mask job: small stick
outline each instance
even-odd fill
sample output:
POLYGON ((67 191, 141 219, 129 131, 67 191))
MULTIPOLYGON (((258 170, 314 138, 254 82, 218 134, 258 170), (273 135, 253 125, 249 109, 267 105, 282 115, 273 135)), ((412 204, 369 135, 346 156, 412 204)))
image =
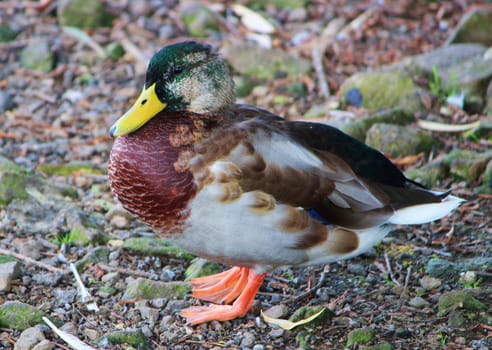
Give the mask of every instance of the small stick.
POLYGON ((137 276, 140 277, 148 278, 152 277, 152 274, 144 272, 131 270, 129 269, 114 267, 111 266, 103 263, 98 263, 97 266, 99 266, 102 270, 106 271, 115 272, 119 272, 124 274, 137 276))
POLYGON ((65 270, 57 268, 41 262, 35 260, 27 256, 4 249, 0 248, 0 254, 12 256, 27 263, 27 264, 31 264, 55 273, 65 274, 69 274, 69 270, 65 270))
POLYGON ((314 47, 312 50, 312 57, 313 63, 317 77, 320 90, 321 94, 325 97, 329 97, 330 93, 326 77, 323 66, 322 58, 323 58, 324 51, 322 52, 319 47, 314 47))
POLYGON ((401 285, 396 279, 394 276, 389 260, 387 253, 385 251, 384 255, 385 261, 387 268, 387 270, 389 274, 392 281, 397 285, 401 285))

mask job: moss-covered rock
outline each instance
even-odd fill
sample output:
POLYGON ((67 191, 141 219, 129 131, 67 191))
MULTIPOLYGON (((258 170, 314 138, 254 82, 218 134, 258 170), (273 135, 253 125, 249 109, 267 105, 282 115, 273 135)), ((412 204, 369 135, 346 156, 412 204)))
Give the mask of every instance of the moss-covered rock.
POLYGON ((89 164, 78 163, 60 164, 49 164, 45 163, 38 166, 36 170, 41 173, 48 175, 71 176, 76 173, 91 174, 103 175, 105 172, 99 168, 89 164))
POLYGON ((392 109, 389 109, 377 112, 365 118, 349 123, 342 127, 342 129, 344 132, 361 141, 365 140, 367 131, 375 124, 380 123, 384 123, 400 125, 404 125, 412 123, 415 119, 412 113, 402 109, 396 108, 392 109))
POLYGON ((310 63, 303 59, 295 57, 284 51, 277 49, 268 49, 246 45, 232 45, 224 48, 222 53, 236 71, 246 76, 253 78, 269 80, 275 79, 278 74, 285 74, 289 76, 294 76, 306 74, 311 68, 310 63))
POLYGON ((62 26, 67 26, 81 28, 81 29, 88 28, 110 27, 112 23, 113 17, 108 11, 104 1, 98 0, 62 0, 57 7, 57 12, 58 20, 62 26))
POLYGON ((437 278, 445 280, 453 279, 453 278, 457 277, 458 272, 454 264, 446 260, 438 258, 434 258, 429 261, 427 265, 426 271, 428 275, 437 278))
POLYGON ((123 249, 145 254, 147 255, 164 256, 169 256, 188 259, 190 260, 194 258, 195 256, 177 247, 171 243, 165 240, 153 238, 138 237, 140 238, 132 238, 125 240, 122 246, 123 249))
POLYGON ((370 342, 374 339, 375 335, 375 331, 371 328, 365 327, 367 328, 356 329, 352 331, 348 334, 347 340, 346 347, 352 346, 353 345, 366 344, 370 342))
POLYGON ((347 94, 354 89, 357 89, 362 98, 362 102, 361 107, 372 110, 390 109, 397 107, 412 113, 421 109, 422 107, 419 96, 420 88, 418 88, 410 77, 403 74, 399 71, 389 71, 385 72, 379 72, 357 73, 345 81, 340 88, 339 96, 343 103, 347 103, 347 94))
POLYGON ((109 251, 109 249, 105 247, 96 247, 96 248, 87 253, 84 257, 75 264, 78 270, 81 271, 86 265, 91 264, 96 264, 100 262, 107 263, 108 263, 109 251))
POLYGON ((384 153, 389 154, 393 157, 398 157, 417 154, 421 152, 429 152, 431 149, 435 141, 430 134, 415 129, 391 124, 379 123, 373 125, 368 131, 366 135, 365 143, 370 146, 375 148, 384 153))
POLYGON ((486 168, 485 169, 482 174, 482 179, 481 184, 476 190, 477 193, 488 194, 492 194, 492 160, 490 160, 487 164, 486 168))
POLYGON ((176 299, 183 299, 185 295, 191 292, 192 288, 190 284, 182 282, 163 282, 155 281, 143 278, 138 278, 128 283, 127 288, 121 300, 136 299, 155 299, 159 298, 176 299))
POLYGON ((266 9, 267 5, 271 6, 273 5, 276 9, 281 10, 290 10, 300 8, 305 6, 307 2, 306 0, 254 0, 248 2, 248 6, 253 8, 257 8, 266 9))
POLYGON ((111 57, 114 61, 118 61, 125 53, 125 51, 122 45, 117 42, 113 42, 109 44, 105 47, 105 51, 108 56, 111 57))
POLYGON ((46 73, 50 72, 53 68, 54 64, 54 55, 51 50, 48 41, 44 39, 40 38, 34 38, 22 51, 20 57, 20 63, 23 68, 30 70, 46 73))
POLYGON ((152 349, 148 339, 142 332, 140 329, 135 329, 133 330, 125 330, 117 331, 105 334, 104 336, 100 338, 95 340, 95 343, 103 347, 107 347, 107 343, 114 345, 122 345, 126 344, 130 345, 135 348, 143 350, 152 349))
POLYGON ((15 301, 7 302, 0 306, 0 327, 15 329, 22 331, 37 324, 42 323, 42 317, 46 315, 35 307, 21 302, 15 301))
POLYGON ((447 41, 448 44, 453 43, 479 43, 488 46, 492 46, 491 24, 492 22, 492 10, 483 8, 478 8, 471 11, 464 15, 447 41))
POLYGON ((447 176, 448 172, 448 167, 439 161, 437 162, 429 163, 419 168, 413 168, 406 171, 405 174, 406 177, 416 181, 426 186, 431 187, 435 186, 443 179, 447 176))
POLYGON ((467 150, 456 149, 444 157, 443 162, 445 164, 449 167, 450 174, 457 179, 469 181, 475 181, 484 171, 489 161, 492 160, 492 150, 480 153, 467 150))
POLYGON ((211 33, 220 31, 220 23, 215 13, 214 13, 203 4, 196 2, 183 2, 179 8, 178 15, 183 22, 189 34, 193 37, 208 37, 211 33))
POLYGON ((438 315, 442 316, 453 310, 462 309, 473 311, 485 310, 487 307, 486 305, 475 298, 476 292, 475 290, 459 290, 445 293, 440 296, 438 303, 438 308, 439 312, 438 315))
POLYGON ((310 322, 298 327, 301 329, 314 325, 320 324, 324 322, 329 318, 333 317, 335 315, 332 311, 321 305, 314 306, 304 306, 296 310, 289 319, 289 320, 293 322, 297 322, 308 318, 324 310, 320 315, 310 322))
POLYGON ((216 263, 206 260, 207 259, 198 258, 189 265, 185 272, 185 280, 190 280, 194 278, 202 277, 203 276, 207 276, 219 273, 222 271, 222 266, 216 263))

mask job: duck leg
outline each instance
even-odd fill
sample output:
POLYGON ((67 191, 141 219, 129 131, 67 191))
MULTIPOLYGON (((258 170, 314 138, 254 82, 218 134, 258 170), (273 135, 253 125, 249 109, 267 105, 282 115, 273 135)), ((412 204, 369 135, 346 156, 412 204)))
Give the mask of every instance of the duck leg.
POLYGON ((197 297, 204 300, 213 300, 222 303, 228 303, 235 299, 232 305, 219 305, 199 306, 183 309, 180 315, 186 318, 188 323, 194 325, 214 320, 221 321, 230 320, 245 315, 251 308, 253 304, 254 298, 267 274, 257 274, 249 268, 241 267, 235 267, 227 271, 227 274, 222 273, 218 279, 214 275, 197 279, 196 285, 201 286, 206 285, 203 288, 199 287, 195 289, 195 280, 190 281, 193 286, 193 297, 197 293, 197 297))

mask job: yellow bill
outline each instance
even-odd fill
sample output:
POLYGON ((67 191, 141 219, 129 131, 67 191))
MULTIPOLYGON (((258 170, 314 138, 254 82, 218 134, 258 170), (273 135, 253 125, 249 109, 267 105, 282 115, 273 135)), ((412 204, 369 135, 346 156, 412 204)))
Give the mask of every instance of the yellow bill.
POLYGON ((156 84, 155 83, 146 89, 144 88, 134 105, 121 117, 114 123, 110 130, 110 134, 112 137, 123 136, 131 133, 139 129, 157 114, 166 108, 167 104, 160 101, 156 94, 155 89, 156 84))

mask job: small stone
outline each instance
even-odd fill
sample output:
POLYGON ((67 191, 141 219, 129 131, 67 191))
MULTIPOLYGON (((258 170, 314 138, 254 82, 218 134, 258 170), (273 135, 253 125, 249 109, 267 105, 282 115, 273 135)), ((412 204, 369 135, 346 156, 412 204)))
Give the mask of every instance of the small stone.
POLYGON ((253 346, 252 350, 263 350, 265 349, 264 345, 260 344, 257 344, 253 346))
POLYGON ((420 284, 425 291, 429 291, 439 287, 441 286, 442 282, 437 278, 425 275, 419 281, 420 284))
POLYGON ((7 91, 0 91, 0 112, 3 113, 14 108, 15 106, 13 95, 7 91))
POLYGON ((140 313, 143 319, 147 320, 149 323, 154 324, 155 324, 159 316, 159 310, 157 309, 145 306, 143 307, 139 307, 138 310, 140 313))
POLYGON ((115 227, 119 229, 129 228, 129 221, 126 217, 117 215, 110 220, 110 224, 115 227))
POLYGON ((478 277, 476 272, 474 271, 466 271, 463 275, 461 279, 465 284, 474 285, 472 284, 476 283, 478 277))
POLYGON ((421 297, 417 297, 419 296, 413 298, 409 301, 409 305, 415 308, 420 309, 424 308, 430 305, 431 304, 421 297))
POLYGON ((275 339, 283 336, 284 332, 285 332, 284 329, 280 328, 274 328, 276 329, 272 329, 268 334, 270 338, 275 339))
POLYGON ((285 316, 289 311, 289 309, 287 305, 283 304, 279 304, 271 307, 264 311, 264 314, 272 318, 281 318, 285 316))
POLYGON ((11 285, 12 280, 16 278, 19 274, 20 268, 20 263, 17 261, 10 261, 12 262, 7 262, 0 264, 0 291, 10 291, 11 285))
POLYGON ((136 299, 154 299, 158 298, 175 299, 183 299, 185 295, 191 291, 191 285, 183 282, 163 282, 155 281, 143 278, 139 278, 130 281, 127 285, 127 288, 121 300, 136 299))
POLYGON ((96 344, 104 345, 107 349, 107 343, 114 344, 125 344, 125 349, 127 343, 139 349, 150 349, 151 347, 146 336, 138 329, 133 329, 131 330, 125 330, 108 333, 103 336, 95 341, 96 344))
POLYGON ((55 273, 37 273, 32 276, 33 281, 37 284, 53 287, 57 286, 60 283, 63 276, 61 274, 55 273))
POLYGON ((150 302, 151 306, 161 309, 165 307, 168 301, 166 298, 157 298, 150 300, 150 302))
POLYGON ((68 288, 68 289, 62 288, 64 289, 59 288, 61 289, 54 289, 52 292, 55 299, 56 304, 60 306, 69 305, 73 303, 74 302, 77 295, 77 290, 68 288))
POLYGON ((162 331, 168 330, 170 325, 172 325, 174 321, 173 318, 173 316, 169 315, 164 315, 161 320, 160 324, 159 325, 159 330, 162 331))
POLYGON ((204 37, 209 36, 211 33, 220 31, 220 24, 215 15, 210 9, 200 3, 190 2, 182 2, 178 10, 178 15, 181 19, 187 30, 192 37, 204 37))
POLYGON ((106 284, 110 286, 113 286, 121 277, 119 272, 109 272, 101 277, 101 281, 106 284))
POLYGON ((19 350, 30 349, 41 341, 46 339, 44 335, 39 326, 34 326, 36 327, 31 327, 24 330, 20 335, 17 341, 14 346, 14 350, 19 350))
POLYGON ((360 276, 365 276, 367 268, 364 265, 360 264, 352 263, 348 263, 347 270, 350 273, 360 276))
POLYGON ((84 333, 90 340, 94 340, 98 338, 100 336, 100 332, 97 330, 89 328, 85 328, 83 331, 83 335, 84 333))
POLYGON ((373 340, 375 335, 374 329, 370 328, 360 328, 362 329, 357 329, 353 330, 348 334, 346 346, 347 347, 354 345, 361 344, 366 344, 373 340))
POLYGON ((463 327, 466 321, 461 312, 457 311, 458 310, 454 310, 450 312, 448 318, 448 325, 451 327, 463 327))
POLYGON ((241 348, 244 347, 249 347, 253 345, 255 341, 255 335, 251 332, 244 332, 243 337, 240 344, 241 348))
POLYGON ((41 252, 42 246, 40 242, 36 240, 34 241, 28 241, 21 245, 19 249, 19 253, 23 255, 27 256, 35 260, 36 260, 40 259, 42 255, 41 252))
POLYGON ((34 346, 31 350, 50 350, 54 348, 54 344, 50 341, 46 339, 44 339, 34 346))
POLYGON ((170 314, 174 314, 179 312, 183 309, 187 307, 188 307, 188 302, 184 300, 170 300, 167 304, 165 308, 164 307, 164 312, 170 314))
POLYGON ((449 261, 442 259, 436 258, 430 260, 427 266, 427 272, 430 276, 446 280, 452 279, 456 276, 457 272, 452 263, 448 262, 449 261))

